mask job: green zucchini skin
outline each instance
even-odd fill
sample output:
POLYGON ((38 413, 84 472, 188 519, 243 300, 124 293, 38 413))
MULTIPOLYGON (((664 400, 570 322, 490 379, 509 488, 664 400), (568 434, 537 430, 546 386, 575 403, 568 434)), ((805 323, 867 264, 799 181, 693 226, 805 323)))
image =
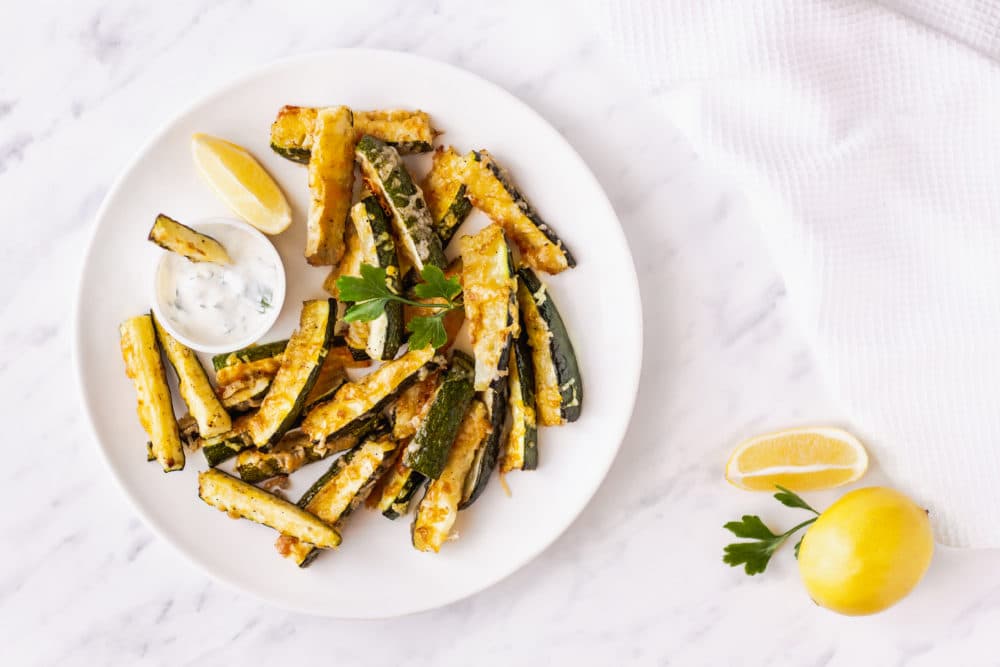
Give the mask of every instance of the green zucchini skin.
MULTIPOLYGON (((561 316, 551 296, 533 271, 528 266, 519 270, 518 275, 524 290, 520 292, 523 298, 525 291, 531 296, 531 304, 537 311, 548 331, 548 346, 559 387, 560 403, 559 412, 563 422, 574 422, 580 417, 584 395, 582 376, 569 334, 561 316)), ((544 369, 534 368, 536 381, 544 369)), ((522 313, 529 304, 521 303, 522 313)))
POLYGON ((437 479, 446 465, 452 445, 468 406, 473 397, 474 361, 468 355, 456 350, 452 357, 452 362, 434 396, 431 406, 406 450, 404 465, 431 479, 437 479))
POLYGON ((422 278, 416 268, 411 267, 402 278, 402 285, 404 293, 408 298, 415 300, 417 298, 412 289, 422 282, 422 278))
POLYGON ((215 444, 205 445, 201 449, 209 467, 215 467, 237 455, 242 448, 238 449, 225 442, 215 444))
POLYGON ((347 347, 352 357, 356 361, 369 361, 372 359, 369 355, 366 350, 350 347, 348 344, 347 347))
POLYGON ((467 185, 461 184, 446 213, 441 219, 435 222, 435 230, 441 241, 442 247, 447 247, 459 228, 471 212, 473 208, 472 202, 467 198, 467 185))
MULTIPOLYGON (((252 464, 237 464, 235 469, 241 479, 246 482, 253 484, 257 484, 266 480, 277 476, 290 474, 285 467, 281 466, 274 458, 268 458, 252 464)), ((306 463, 310 463, 320 459, 315 458, 306 463)))
POLYGON ((213 368, 217 371, 223 368, 240 363, 244 363, 277 356, 285 351, 289 340, 285 339, 264 344, 256 344, 231 352, 218 354, 212 357, 213 368))
POLYGON ((393 224, 398 235, 403 241, 404 250, 415 267, 420 271, 428 263, 444 269, 448 265, 440 241, 434 230, 434 225, 420 189, 413 180, 396 149, 370 135, 366 135, 357 142, 356 155, 364 179, 372 192, 376 194, 387 211, 391 212, 393 224))
POLYGON ((282 436, 296 424, 302 412, 309 394, 320 374, 323 363, 332 343, 337 310, 337 301, 331 298, 304 302, 299 327, 286 348, 285 361, 272 383, 269 391, 258 411, 249 422, 249 432, 254 445, 259 448, 266 449, 280 440, 282 436), (282 395, 282 391, 294 390, 294 396, 282 395), (308 358, 294 359, 298 354, 308 358))
MULTIPOLYGON (((374 195, 368 193, 351 210, 351 217, 357 231, 366 261, 385 270, 389 289, 399 295, 402 291, 399 262, 389 218, 374 195)), ((369 323, 368 339, 366 353, 371 359, 388 360, 394 359, 402 343, 404 334, 403 304, 399 302, 386 303, 382 316, 369 323)))
POLYGON ((244 416, 236 419, 230 432, 216 437, 207 439, 199 438, 198 443, 203 454, 209 466, 214 467, 236 455, 251 445, 246 427, 249 416, 244 416))
MULTIPOLYGON (((484 491, 497 465, 500 453, 503 432, 507 417, 508 383, 506 376, 501 376, 492 382, 490 386, 483 394, 483 400, 487 407, 492 430, 477 452, 472 466, 465 480, 462 501, 459 505, 459 510, 463 510, 472 505, 484 491)), ((508 367, 511 346, 508 342, 502 357, 503 369, 508 367)))
POLYGON ((308 397, 298 421, 301 421, 302 415, 315 406, 330 399, 336 392, 347 380, 345 375, 344 379, 335 385, 333 385, 314 397, 308 397))
POLYGON ((311 149, 303 148, 296 146, 282 146, 272 142, 270 145, 273 151, 279 155, 294 162, 306 165, 308 164, 311 156, 311 149))
POLYGON ((393 521, 408 512, 410 504, 417 493, 427 480, 425 476, 415 470, 407 469, 406 478, 403 483, 400 491, 382 512, 383 516, 393 521))

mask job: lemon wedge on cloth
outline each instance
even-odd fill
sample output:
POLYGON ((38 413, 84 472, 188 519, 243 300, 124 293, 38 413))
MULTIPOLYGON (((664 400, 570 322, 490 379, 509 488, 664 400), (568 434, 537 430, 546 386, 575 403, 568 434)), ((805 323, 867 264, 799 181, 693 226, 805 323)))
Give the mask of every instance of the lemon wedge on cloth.
POLYGON ((730 457, 726 467, 726 480, 741 489, 773 491, 777 485, 796 491, 828 489, 856 481, 864 474, 868 466, 868 455, 862 444, 852 435, 841 429, 830 427, 811 427, 776 432, 755 437, 740 444, 730 457))
POLYGON ((279 186, 258 161, 244 148, 228 141, 201 133, 192 136, 192 153, 198 170, 219 197, 240 217, 262 232, 272 235, 281 233, 291 225, 291 209, 279 186))

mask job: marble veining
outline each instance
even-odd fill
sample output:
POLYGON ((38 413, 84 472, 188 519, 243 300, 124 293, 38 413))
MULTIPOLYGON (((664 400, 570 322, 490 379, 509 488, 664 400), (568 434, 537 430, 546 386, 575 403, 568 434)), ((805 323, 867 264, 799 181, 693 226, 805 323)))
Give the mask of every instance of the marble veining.
MULTIPOLYGON (((762 429, 816 421, 848 423, 826 389, 786 304, 785 289, 737 192, 723 175, 709 172, 628 79, 585 19, 558 3, 261 2, 110 3, 81 0, 73 3, 22 3, 7 9, 0 47, 0 186, 5 242, 0 248, 0 398, 8 420, 0 524, 0 622, 4 665, 134 665, 288 664, 296 659, 327 660, 343 665, 539 664, 622 665, 881 665, 998 664, 991 642, 1000 621, 1000 553, 940 550, 927 580, 907 602, 879 617, 847 620, 814 607, 804 595, 791 553, 780 554, 765 575, 751 579, 720 563, 724 522, 747 511, 781 524, 791 516, 766 497, 738 492, 722 481, 722 465, 733 442, 762 429), (137 519, 99 460, 76 401, 70 346, 72 308, 83 249, 97 208, 113 179, 148 136, 192 99, 249 69, 279 57, 337 46, 367 46, 410 51, 459 65, 503 85, 543 114, 581 153, 611 197, 633 249, 645 305, 645 362, 635 415, 620 456, 586 512, 551 548, 517 574, 475 597, 417 616, 374 622, 336 621, 287 613, 210 581, 137 519)), ((834 495, 814 494, 820 506, 834 495)))

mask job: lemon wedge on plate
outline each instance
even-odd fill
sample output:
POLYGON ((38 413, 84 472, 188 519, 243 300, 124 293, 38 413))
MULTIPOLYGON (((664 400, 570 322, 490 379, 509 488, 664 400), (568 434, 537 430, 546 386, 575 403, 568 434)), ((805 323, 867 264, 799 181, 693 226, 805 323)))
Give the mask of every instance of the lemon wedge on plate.
POLYGON ((291 209, 279 186, 258 161, 244 148, 228 141, 201 133, 192 136, 192 153, 199 171, 212 188, 230 207, 235 213, 262 232, 272 235, 281 233, 291 225, 291 209))
POLYGON ((828 489, 857 481, 868 468, 868 455, 862 444, 851 434, 841 429, 830 427, 811 427, 776 432, 749 439, 738 446, 727 463, 726 480, 742 489, 773 491, 777 484, 796 491, 828 489))

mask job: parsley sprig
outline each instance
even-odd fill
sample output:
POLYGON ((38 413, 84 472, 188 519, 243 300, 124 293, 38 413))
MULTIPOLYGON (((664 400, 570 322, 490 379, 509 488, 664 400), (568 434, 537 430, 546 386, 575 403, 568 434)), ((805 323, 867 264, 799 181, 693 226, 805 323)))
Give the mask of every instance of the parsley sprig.
POLYGON ((426 301, 420 302, 403 297, 394 290, 385 269, 364 264, 360 268, 360 276, 342 276, 337 279, 337 286, 341 300, 352 304, 346 311, 344 319, 348 322, 368 322, 376 319, 384 313, 387 304, 396 302, 416 307, 438 310, 431 315, 412 318, 406 328, 412 333, 409 342, 410 349, 421 349, 429 344, 437 348, 447 343, 447 334, 442 319, 450 311, 464 306, 460 297, 462 289, 457 277, 447 278, 439 267, 427 264, 420 273, 423 282, 414 287, 414 295, 421 300, 442 299, 435 302, 426 301))
MULTIPOLYGON (((780 503, 788 507, 806 510, 817 515, 778 535, 768 528, 757 515, 743 515, 741 520, 727 523, 723 526, 737 537, 753 540, 729 544, 724 549, 723 562, 735 567, 743 565, 746 573, 751 576, 765 571, 770 559, 780 546, 799 530, 815 522, 820 513, 809 505, 798 495, 783 487, 777 486, 779 492, 773 495, 780 503)), ((801 541, 801 537, 794 547, 794 554, 797 559, 801 541)))

